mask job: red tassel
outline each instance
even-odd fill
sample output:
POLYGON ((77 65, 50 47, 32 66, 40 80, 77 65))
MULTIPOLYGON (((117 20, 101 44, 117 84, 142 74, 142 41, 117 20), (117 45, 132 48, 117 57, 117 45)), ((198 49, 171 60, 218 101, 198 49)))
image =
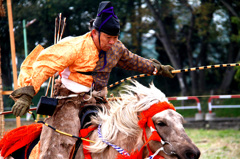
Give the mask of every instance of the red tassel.
POLYGON ((40 136, 42 129, 42 124, 30 124, 32 125, 22 126, 20 127, 12 130, 8 132, 5 134, 0 142, 0 146, 1 154, 4 158, 8 156, 13 153, 13 152, 30 143, 40 136))

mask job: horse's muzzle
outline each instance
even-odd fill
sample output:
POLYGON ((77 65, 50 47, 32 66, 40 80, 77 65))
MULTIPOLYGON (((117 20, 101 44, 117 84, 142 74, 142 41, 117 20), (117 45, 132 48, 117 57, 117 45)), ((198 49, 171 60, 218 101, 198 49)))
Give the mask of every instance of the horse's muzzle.
POLYGON ((191 148, 191 150, 187 150, 185 151, 183 156, 185 157, 181 158, 182 159, 199 159, 200 155, 200 151, 197 149, 192 150, 191 148))

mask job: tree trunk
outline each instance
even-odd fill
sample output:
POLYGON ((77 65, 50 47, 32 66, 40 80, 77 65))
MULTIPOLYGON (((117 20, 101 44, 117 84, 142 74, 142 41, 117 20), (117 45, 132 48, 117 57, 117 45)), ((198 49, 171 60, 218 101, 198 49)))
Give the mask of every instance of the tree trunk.
MULTIPOLYGON (((3 112, 4 111, 3 102, 3 98, 2 93, 3 89, 2 82, 2 78, 1 63, 1 45, 0 47, 0 112, 3 112)), ((0 140, 3 136, 4 130, 4 124, 5 126, 4 119, 4 115, 0 115, 0 140)), ((5 10, 2 3, 3 1, 4 0, 0 0, 0 17, 4 17, 5 15, 5 10)))
MULTIPOLYGON (((0 112, 3 112, 4 111, 3 102, 3 98, 2 93, 3 89, 2 84, 2 78, 1 63, 1 46, 0 48, 0 112)), ((0 138, 4 137, 3 136, 4 130, 4 124, 5 126, 4 119, 4 115, 0 115, 0 138)))
MULTIPOLYGON (((193 14, 193 10, 191 6, 187 3, 183 1, 182 4, 183 2, 190 11, 191 15, 191 17, 190 24, 188 28, 188 34, 186 36, 186 40, 187 52, 189 65, 190 69, 192 67, 194 67, 193 59, 191 42, 193 33, 193 29, 195 24, 195 15, 193 14)), ((191 77, 192 88, 192 92, 191 90, 193 96, 196 95, 197 85, 197 80, 196 73, 195 71, 191 71, 190 73, 191 77)))
MULTIPOLYGON (((153 15, 154 18, 157 24, 160 34, 156 34, 158 39, 161 41, 168 56, 174 68, 181 68, 181 65, 179 60, 177 59, 180 59, 179 54, 177 50, 173 44, 171 42, 168 35, 167 34, 158 12, 156 11, 150 1, 151 0, 146 0, 146 2, 148 6, 149 9, 153 15)), ((181 90, 181 92, 183 96, 186 95, 187 89, 185 82, 183 74, 177 74, 177 75, 181 90)))
POLYGON ((142 6, 141 0, 138 0, 138 12, 139 16, 137 18, 138 24, 138 28, 137 29, 141 31, 138 32, 137 41, 137 51, 140 53, 142 53, 142 46, 141 48, 142 44, 142 27, 141 29, 142 23, 142 18, 143 14, 142 16, 142 11, 141 4, 142 6))
MULTIPOLYGON (((228 89, 230 85, 236 71, 234 68, 229 68, 225 70, 224 77, 222 81, 221 85, 219 89, 220 92, 226 92, 228 89)), ((228 63, 234 62, 238 62, 240 59, 240 49, 239 45, 232 41, 231 41, 230 45, 230 50, 228 56, 228 63), (234 51, 236 56, 234 58, 234 51)), ((231 17, 232 15, 238 17, 239 19, 239 16, 236 11, 238 9, 234 9, 234 7, 233 7, 225 1, 224 0, 220 0, 230 13, 229 17, 230 16, 231 17)), ((230 36, 233 34, 235 34, 237 35, 239 31, 236 25, 233 24, 230 36)))
POLYGON ((231 11, 231 14, 237 17, 238 17, 238 16, 237 12, 233 9, 234 8, 230 6, 232 5, 229 5, 226 1, 222 0, 220 0, 227 9, 227 11, 228 9, 230 13, 231 11))
MULTIPOLYGON (((200 52, 198 57, 197 59, 197 63, 200 63, 202 67, 203 66, 206 66, 207 64, 207 54, 206 54, 208 50, 206 49, 208 48, 207 45, 208 45, 207 40, 207 38, 208 37, 204 36, 201 42, 200 52)), ((199 71, 198 78, 199 79, 198 82, 198 89, 200 93, 203 93, 205 89, 206 85, 205 76, 205 71, 201 70, 203 71, 199 71)))
MULTIPOLYGON (((134 52, 139 54, 138 55, 142 56, 141 53, 142 34, 141 27, 142 23, 141 25, 141 20, 142 16, 141 15, 141 1, 137 1, 139 2, 137 3, 138 9, 136 10, 132 10, 132 13, 130 17, 131 24, 131 28, 130 32, 131 32, 132 37, 131 41, 132 39, 132 47, 134 48, 130 49, 134 52)), ((127 4, 131 5, 131 8, 135 8, 133 7, 137 4, 134 4, 134 1, 130 1, 132 2, 127 4)))
MULTIPOLYGON (((233 67, 231 68, 227 68, 224 74, 224 77, 222 81, 221 85, 219 89, 220 92, 226 92, 228 90, 232 80, 236 71, 233 67)), ((235 62, 238 62, 240 59, 240 49, 239 49, 237 57, 235 58, 235 62)))
POLYGON ((6 13, 2 3, 3 3, 3 0, 0 0, 0 17, 4 17, 6 13))

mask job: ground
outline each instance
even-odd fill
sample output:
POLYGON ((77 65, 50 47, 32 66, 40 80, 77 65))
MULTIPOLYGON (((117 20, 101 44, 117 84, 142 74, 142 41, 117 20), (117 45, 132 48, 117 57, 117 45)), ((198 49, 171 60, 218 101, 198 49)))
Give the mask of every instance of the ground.
MULTIPOLYGON (((239 148, 240 150, 240 131, 231 129, 219 130, 198 129, 192 129, 186 128, 186 132, 189 136, 194 142, 200 150, 201 151, 201 155, 200 159, 240 159, 240 153, 239 148)), ((5 131, 10 130, 15 128, 16 126, 16 122, 14 121, 10 121, 5 123, 5 131)), ((34 123, 33 121, 21 121, 21 125, 26 125, 34 123)))
MULTIPOLYGON (((8 131, 13 129, 16 128, 16 121, 8 121, 6 122, 5 120, 5 131, 8 131)), ((21 125, 28 125, 34 123, 34 121, 30 120, 32 121, 21 121, 21 125)))
POLYGON ((223 130, 217 130, 197 129, 186 129, 186 131, 189 136, 194 142, 200 150, 201 151, 201 155, 200 159, 240 159, 240 150, 239 152, 240 146, 240 131, 238 130, 229 129, 223 130))

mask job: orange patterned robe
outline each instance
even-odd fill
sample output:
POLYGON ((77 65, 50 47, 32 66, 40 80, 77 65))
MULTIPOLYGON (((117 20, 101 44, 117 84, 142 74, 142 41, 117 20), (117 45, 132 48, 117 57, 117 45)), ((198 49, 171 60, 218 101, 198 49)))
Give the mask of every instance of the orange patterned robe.
POLYGON ((99 53, 91 37, 91 33, 90 32, 84 35, 64 40, 54 45, 44 49, 40 46, 37 46, 22 64, 18 82, 19 87, 27 86, 31 85, 34 86, 35 92, 37 93, 42 85, 48 78, 52 76, 57 72, 63 71, 64 69, 68 67, 70 72, 68 79, 90 88, 94 81, 95 86, 94 90, 101 90, 106 86, 110 76, 110 73, 114 67, 119 67, 128 70, 133 70, 142 73, 152 74, 154 67, 151 61, 135 54, 131 52, 123 45, 121 41, 117 41, 114 45, 110 50, 106 52, 106 65, 104 68, 104 55, 99 53), (77 72, 93 72, 92 76, 79 73, 77 72))
POLYGON ((76 71, 87 72, 92 71, 96 67, 96 63, 99 59, 98 55, 98 51, 93 41, 90 33, 87 34, 69 39, 64 40, 59 42, 59 43, 49 47, 43 50, 39 53, 38 51, 33 51, 22 64, 18 82, 19 87, 30 85, 34 87, 36 93, 38 92, 41 86, 48 78, 52 76, 57 72, 63 71, 64 69, 68 67, 71 73, 69 74, 68 79, 88 87, 91 87, 93 80, 92 76, 80 74, 76 71))

